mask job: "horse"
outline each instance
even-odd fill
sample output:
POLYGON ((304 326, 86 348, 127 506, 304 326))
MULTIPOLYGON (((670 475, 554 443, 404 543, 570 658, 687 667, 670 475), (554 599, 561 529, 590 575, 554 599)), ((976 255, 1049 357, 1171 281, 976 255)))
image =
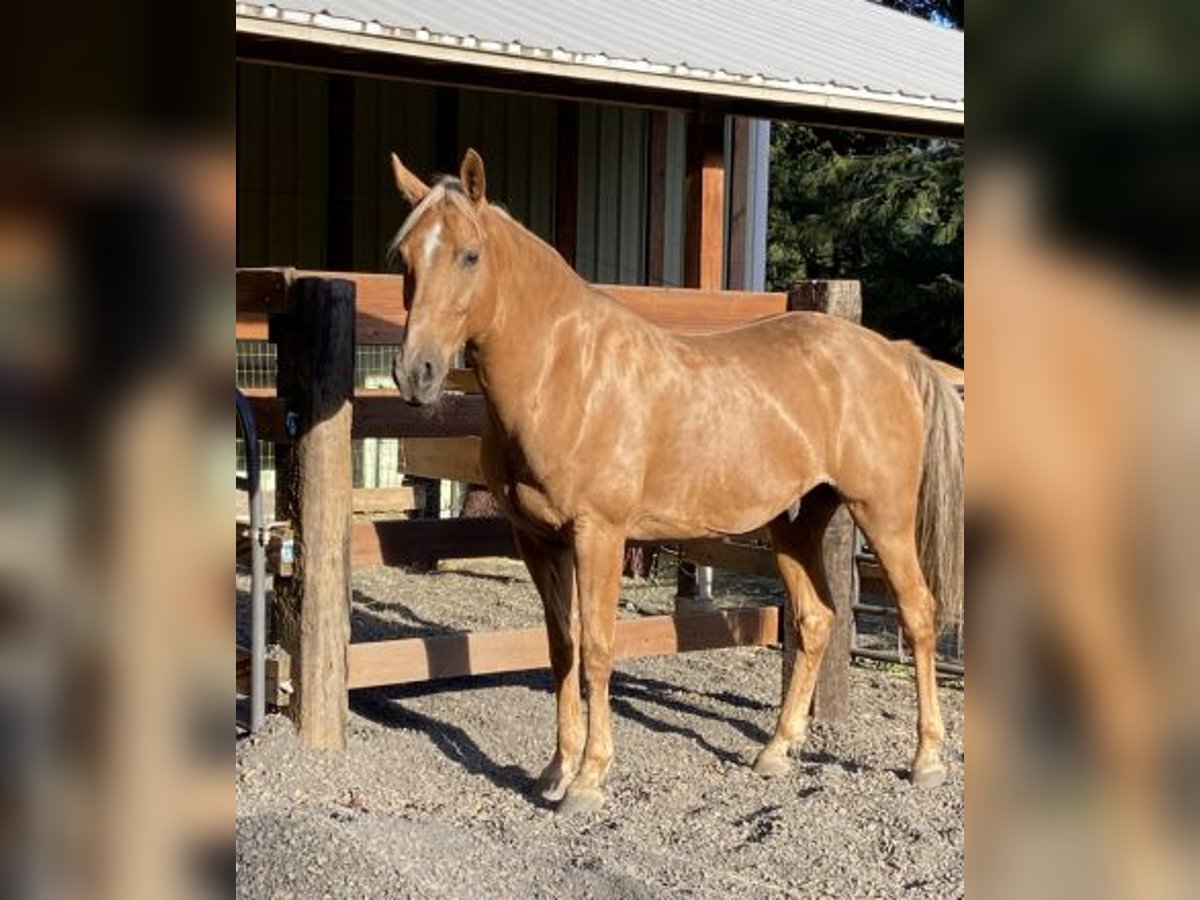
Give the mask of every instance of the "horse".
POLYGON ((542 601, 556 691, 557 748, 534 787, 562 813, 594 811, 603 804, 602 784, 613 758, 609 685, 625 539, 664 541, 737 535, 766 525, 791 606, 801 655, 784 693, 773 734, 752 765, 765 778, 787 773, 789 749, 804 742, 813 688, 835 614, 822 563, 822 535, 839 504, 844 503, 878 555, 894 593, 915 659, 918 708, 917 748, 910 770, 914 784, 934 787, 946 778, 933 654, 939 625, 950 626, 961 617, 963 584, 963 408, 958 395, 922 352, 857 325, 821 313, 788 312, 721 332, 683 336, 660 329, 586 282, 548 245, 487 199, 484 163, 475 150, 467 150, 458 175, 426 184, 391 154, 395 186, 413 208, 388 247, 402 274, 407 327, 392 373, 403 400, 418 407, 438 401, 454 354, 464 345, 473 360, 486 409, 480 462, 488 485, 512 523, 516 545, 542 601), (587 691, 586 724, 582 713, 581 680, 587 691))

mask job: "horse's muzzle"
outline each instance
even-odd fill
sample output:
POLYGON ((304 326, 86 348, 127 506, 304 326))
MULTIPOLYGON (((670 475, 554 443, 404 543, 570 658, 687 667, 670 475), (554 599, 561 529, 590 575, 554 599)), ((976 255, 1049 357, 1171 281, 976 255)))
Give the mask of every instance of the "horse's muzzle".
POLYGON ((393 365, 393 378, 404 401, 413 406, 424 406, 436 402, 441 396, 447 372, 447 365, 439 355, 419 352, 407 355, 402 352, 396 356, 393 365))

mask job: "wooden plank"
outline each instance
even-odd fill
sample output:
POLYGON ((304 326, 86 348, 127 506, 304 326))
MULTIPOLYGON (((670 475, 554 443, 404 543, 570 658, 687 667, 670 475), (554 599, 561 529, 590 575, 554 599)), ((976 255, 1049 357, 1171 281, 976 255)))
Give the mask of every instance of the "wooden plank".
POLYGON ((292 284, 293 313, 272 320, 279 345, 279 385, 298 424, 295 442, 277 447, 276 515, 291 522, 295 536, 295 574, 275 579, 275 635, 293 661, 293 703, 288 707, 305 747, 345 749, 347 720, 346 655, 349 642, 351 481, 351 403, 354 381, 354 284, 337 279, 301 278, 292 284))
POLYGON ((515 557, 517 553, 508 520, 503 518, 447 519, 375 521, 356 521, 351 527, 351 558, 354 566, 382 565, 402 565, 432 559, 459 559, 501 556, 515 557))
POLYGON ((270 314, 290 312, 290 302, 288 290, 294 275, 294 270, 289 268, 277 269, 264 269, 244 268, 237 270, 235 280, 236 311, 239 319, 245 314, 254 314, 264 317, 270 314))
POLYGON ((617 299, 654 324, 676 333, 705 333, 743 325, 761 318, 787 312, 787 295, 783 293, 758 293, 745 291, 695 290, 680 288, 661 288, 634 286, 596 285, 598 289, 617 299))
POLYGON ((270 341, 268 319, 267 314, 251 313, 238 313, 235 325, 235 341, 270 341))
POLYGON ((398 458, 398 470, 410 475, 476 484, 485 482, 480 461, 481 439, 476 437, 458 437, 454 438, 404 438, 399 441, 398 458))
POLYGON ((391 512, 406 512, 423 507, 423 491, 420 486, 405 485, 391 487, 354 489, 352 496, 352 509, 354 513, 369 514, 391 512))
MULTIPOLYGON (((239 270, 237 274, 238 302, 236 337, 240 340, 260 340, 268 338, 263 325, 267 313, 282 311, 274 293, 280 282, 310 275, 321 277, 343 277, 354 282, 359 292, 356 301, 359 313, 355 329, 356 343, 364 345, 402 343, 406 319, 401 276, 387 274, 300 272, 293 270, 239 270)), ((623 303, 656 325, 680 333, 701 333, 732 327, 788 310, 788 295, 780 292, 721 291, 718 286, 706 290, 597 284, 596 288, 623 303)))
POLYGON ((397 391, 372 390, 356 393, 354 401, 353 436, 358 437, 453 437, 481 435, 486 414, 482 395, 446 394, 436 406, 416 408, 405 403, 397 391))
MULTIPOLYGON (((353 438, 379 437, 453 437, 481 435, 486 414, 482 395, 447 394, 436 407, 414 408, 404 402, 397 391, 370 389, 355 392, 353 396, 352 433, 353 438)), ((243 390, 251 406, 260 438, 282 444, 288 442, 284 405, 268 387, 243 390)))
POLYGON ((713 567, 759 577, 778 578, 779 574, 772 551, 768 548, 748 544, 717 540, 684 542, 680 544, 681 551, 687 559, 699 565, 713 567))
MULTIPOLYGON (((543 627, 483 633, 458 633, 421 638, 354 644, 349 647, 349 689, 418 682, 449 678, 549 668, 546 636, 543 627)), ((613 654, 617 660, 737 646, 764 646, 777 643, 779 611, 773 607, 750 607, 731 611, 679 617, 659 616, 617 621, 613 654)))

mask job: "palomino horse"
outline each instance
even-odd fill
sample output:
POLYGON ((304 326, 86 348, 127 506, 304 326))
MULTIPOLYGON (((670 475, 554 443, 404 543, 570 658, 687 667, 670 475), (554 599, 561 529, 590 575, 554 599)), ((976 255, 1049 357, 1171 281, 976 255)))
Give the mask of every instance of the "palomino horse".
POLYGON ((438 400, 452 355, 465 343, 474 360, 487 411, 481 458, 487 483, 511 519, 518 546, 543 601, 557 695, 557 749, 538 784, 562 812, 594 809, 603 802, 600 786, 613 756, 608 688, 625 539, 666 540, 741 534, 766 524, 790 598, 803 655, 786 690, 773 736, 757 757, 754 771, 770 776, 787 771, 789 748, 804 739, 811 696, 834 614, 822 566, 821 535, 842 500, 873 545, 889 577, 916 659, 919 723, 912 777, 917 784, 936 785, 945 777, 933 655, 937 621, 956 622, 962 606, 962 405, 955 392, 919 351, 844 321, 817 313, 787 313, 721 333, 682 337, 657 328, 582 280, 553 249, 485 200, 484 163, 472 149, 463 160, 459 177, 427 186, 392 156, 396 185, 414 208, 390 246, 403 268, 408 327, 393 373, 405 400, 421 406, 438 400), (586 728, 581 709, 581 676, 588 689, 586 728))

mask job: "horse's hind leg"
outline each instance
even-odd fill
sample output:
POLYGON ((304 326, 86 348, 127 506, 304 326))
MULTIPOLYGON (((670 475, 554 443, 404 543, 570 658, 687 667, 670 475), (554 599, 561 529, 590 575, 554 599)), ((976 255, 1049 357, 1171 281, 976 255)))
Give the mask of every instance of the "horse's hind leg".
POLYGON ((793 744, 802 743, 807 733, 808 713, 821 662, 836 613, 824 571, 822 541, 827 526, 840 501, 832 490, 821 488, 806 496, 797 519, 790 523, 782 516, 771 523, 770 530, 774 554, 789 595, 800 656, 790 681, 786 686, 774 734, 753 763, 755 773, 768 777, 785 774, 789 768, 788 753, 793 744))
POLYGON ((538 540, 518 530, 513 530, 517 545, 543 602, 551 663, 555 681, 557 706, 557 741, 555 754, 538 779, 535 790, 548 800, 560 801, 580 766, 584 743, 584 726, 581 703, 579 653, 579 615, 575 583, 573 550, 568 546, 559 546, 538 540))
POLYGON ((901 622, 908 636, 914 656, 918 699, 918 746, 912 765, 911 777, 914 784, 924 787, 936 786, 945 780, 946 770, 940 755, 945 733, 938 701, 934 655, 937 635, 936 620, 936 603, 921 570, 916 545, 915 510, 899 516, 894 510, 867 503, 850 503, 851 512, 867 537, 885 571, 895 594, 901 622))

